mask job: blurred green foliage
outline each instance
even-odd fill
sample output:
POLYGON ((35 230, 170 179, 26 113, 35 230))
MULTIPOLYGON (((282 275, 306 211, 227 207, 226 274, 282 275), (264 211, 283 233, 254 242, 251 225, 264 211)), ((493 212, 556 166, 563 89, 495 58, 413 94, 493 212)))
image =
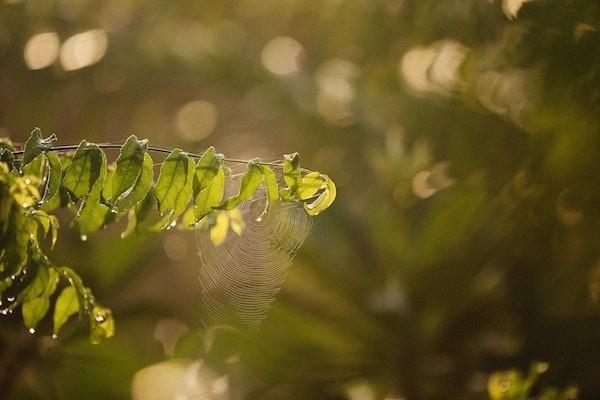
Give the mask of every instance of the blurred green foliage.
MULTIPOLYGON (((96 241, 80 243, 78 233, 66 229, 55 250, 58 261, 76 266, 99 300, 113 309, 119 328, 117 337, 93 348, 79 329, 56 341, 28 334, 17 317, 0 322, 0 398, 128 398, 136 371, 169 358, 206 360, 203 365, 171 361, 170 371, 182 371, 182 365, 229 376, 228 386, 238 398, 259 399, 489 399, 488 385, 495 371, 527 370, 534 360, 543 360, 551 366, 527 395, 570 396, 569 385, 577 385, 580 399, 600 397, 600 273, 599 222, 600 186, 600 5, 595 1, 368 0, 306 1, 241 0, 236 2, 134 1, 10 1, 0 4, 0 135, 23 141, 33 125, 58 134, 63 142, 118 142, 130 132, 164 146, 203 150, 212 145, 230 156, 270 158, 294 149, 303 153, 303 163, 328 174, 337 182, 339 200, 318 222, 298 257, 259 334, 244 338, 227 331, 200 332, 198 262, 193 237, 176 231, 145 240, 117 238, 120 227, 100 232, 96 241)), ((508 379, 526 380, 513 371, 508 379)))

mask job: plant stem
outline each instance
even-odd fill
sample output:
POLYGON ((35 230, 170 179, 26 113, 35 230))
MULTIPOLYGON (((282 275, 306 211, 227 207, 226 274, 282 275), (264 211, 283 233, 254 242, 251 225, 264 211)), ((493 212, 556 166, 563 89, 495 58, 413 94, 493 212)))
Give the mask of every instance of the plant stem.
MULTIPOLYGON (((76 150, 80 145, 62 145, 60 146, 50 146, 49 151, 65 152, 67 151, 76 150)), ((124 145, 121 143, 102 143, 97 145, 98 147, 104 149, 119 149, 124 145)), ((159 147, 148 147, 148 151, 167 154, 171 153, 172 149, 165 148, 159 147)), ((224 158, 225 162, 246 164, 250 161, 248 160, 229 158, 224 158)), ((272 162, 262 162, 261 160, 260 164, 265 165, 281 168, 283 164, 272 162)), ((199 158, 203 155, 192 153, 186 152, 184 153, 193 158, 199 158)), ((24 150, 13 151, 13 155, 20 155, 24 153, 24 150)))

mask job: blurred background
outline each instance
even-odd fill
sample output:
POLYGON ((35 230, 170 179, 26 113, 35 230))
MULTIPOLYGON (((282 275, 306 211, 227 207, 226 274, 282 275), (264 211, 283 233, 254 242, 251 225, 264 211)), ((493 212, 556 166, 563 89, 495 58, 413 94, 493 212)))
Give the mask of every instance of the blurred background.
POLYGON ((21 143, 35 126, 58 135, 60 143, 123 141, 131 133, 156 145, 199 152, 211 145, 231 158, 274 158, 299 150, 303 166, 331 175, 339 187, 335 206, 318 218, 259 334, 244 338, 225 331, 200 331, 199 261, 193 233, 173 230, 159 235, 121 240, 122 222, 82 243, 66 217, 53 260, 73 266, 94 290, 98 301, 114 309, 117 336, 100 345, 90 345, 85 324, 72 323, 58 340, 49 339, 50 330, 29 336, 18 315, 0 319, 0 397, 10 399, 95 399, 126 398, 159 399, 161 390, 183 391, 180 398, 405 400, 426 399, 487 399, 487 380, 492 372, 515 367, 525 373, 534 360, 550 363, 541 386, 578 385, 581 399, 600 399, 600 3, 587 0, 311 0, 165 1, 99 0, 4 0, 0 2, 0 135, 21 143), (204 378, 192 395, 181 388, 191 369, 204 378))

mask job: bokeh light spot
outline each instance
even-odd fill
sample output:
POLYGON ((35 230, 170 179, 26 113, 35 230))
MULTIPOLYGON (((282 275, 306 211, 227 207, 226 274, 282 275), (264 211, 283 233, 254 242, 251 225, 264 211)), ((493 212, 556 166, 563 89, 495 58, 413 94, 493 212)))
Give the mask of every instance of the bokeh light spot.
POLYGON ((60 56, 60 60, 61 64, 65 70, 70 71, 80 69, 94 64, 101 60, 106 53, 108 46, 108 37, 105 30, 100 29, 93 29, 69 37, 64 43, 61 49, 60 56))
POLYGON ((270 72, 277 75, 287 75, 295 73, 300 69, 300 59, 304 49, 302 45, 296 40, 290 37, 284 36, 279 36, 269 41, 264 47, 261 54, 261 61, 264 67, 270 72))
POLYGON ((218 110, 212 103, 205 101, 193 101, 186 104, 178 111, 175 122, 179 136, 188 141, 195 141, 203 139, 212 133, 216 126, 218 117, 218 110))
POLYGON ((24 52, 24 59, 28 68, 32 70, 36 70, 48 67, 55 61, 58 56, 60 45, 59 37, 56 32, 45 32, 32 36, 25 45, 24 52))

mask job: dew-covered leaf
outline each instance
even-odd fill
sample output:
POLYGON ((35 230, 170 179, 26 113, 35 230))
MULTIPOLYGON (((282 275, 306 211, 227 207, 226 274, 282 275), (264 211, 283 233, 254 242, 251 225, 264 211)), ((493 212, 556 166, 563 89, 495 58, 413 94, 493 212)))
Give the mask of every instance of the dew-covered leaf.
POLYGON ((80 308, 79 299, 76 289, 72 286, 68 286, 61 292, 56 301, 53 319, 53 330, 56 335, 61 328, 67 321, 70 317, 78 312, 80 308))
POLYGON ((114 322, 111 311, 107 308, 98 305, 94 306, 90 320, 90 339, 93 344, 99 344, 104 340, 113 336, 115 329, 114 322))
POLYGON ((43 204, 49 201, 53 197, 55 196, 58 191, 61 184, 62 176, 62 171, 60 159, 54 152, 48 152, 45 154, 47 162, 46 165, 45 185, 43 195, 41 202, 43 204))
POLYGON ((101 176, 105 178, 106 170, 106 158, 104 153, 97 145, 89 143, 85 140, 83 140, 73 156, 71 163, 66 172, 63 182, 63 186, 67 189, 77 198, 81 198, 91 192, 96 182, 101 176))
POLYGON ((49 308, 49 298, 44 296, 27 300, 22 306, 22 314, 24 323, 26 327, 30 329, 34 329, 38 323, 46 314, 49 308))
POLYGON ((122 147, 119 155, 116 161, 116 169, 112 177, 112 188, 110 201, 116 204, 123 200, 133 189, 136 184, 141 173, 147 148, 148 140, 138 140, 135 135, 130 136, 122 147))

